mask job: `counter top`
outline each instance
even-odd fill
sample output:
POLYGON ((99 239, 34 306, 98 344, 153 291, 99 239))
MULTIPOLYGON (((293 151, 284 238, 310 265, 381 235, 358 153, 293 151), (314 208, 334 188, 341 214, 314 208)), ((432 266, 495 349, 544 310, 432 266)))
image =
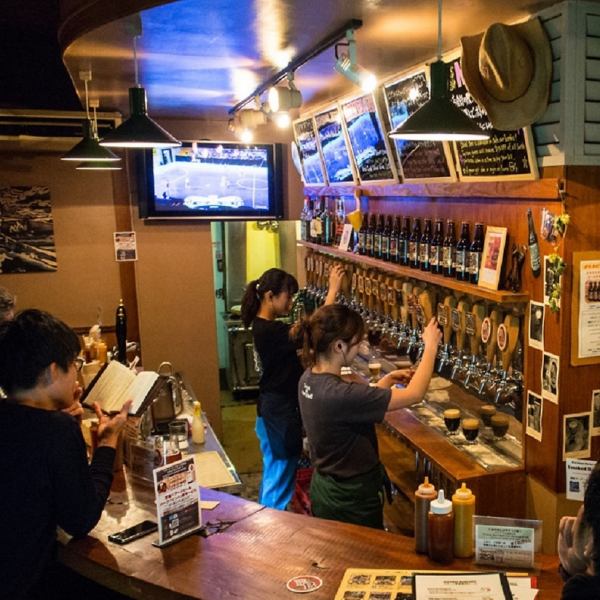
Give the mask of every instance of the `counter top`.
MULTIPOLYGON (((151 489, 125 483, 127 493, 122 504, 108 504, 97 527, 85 539, 73 540, 59 549, 59 560, 85 576, 133 598, 191 598, 207 600, 227 598, 242 598, 246 600, 261 600, 287 597, 286 582, 296 575, 318 575, 323 581, 323 587, 309 595, 312 600, 330 600, 335 596, 345 569, 354 567, 373 568, 438 570, 440 566, 414 552, 414 539, 396 534, 276 510, 221 492, 201 488, 202 500, 219 500, 219 506, 211 511, 202 510, 203 523, 222 524, 222 530, 205 537, 196 534, 162 550, 152 546, 153 534, 124 546, 112 544, 107 539, 108 534, 135 524, 146 518, 156 520, 151 489)), ((559 599, 562 585, 557 569, 558 557, 545 555, 541 557, 538 583, 540 600, 559 599)), ((458 559, 446 568, 460 570, 477 570, 470 560, 458 559)))

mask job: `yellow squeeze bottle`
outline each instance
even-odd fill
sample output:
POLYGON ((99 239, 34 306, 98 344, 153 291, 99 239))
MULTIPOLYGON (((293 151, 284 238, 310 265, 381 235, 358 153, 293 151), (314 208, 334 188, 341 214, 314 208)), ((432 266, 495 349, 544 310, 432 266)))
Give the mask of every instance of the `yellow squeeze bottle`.
POLYGON ((204 422, 203 424, 201 405, 199 401, 194 401, 193 406, 193 417, 191 429, 193 443, 198 444, 203 444, 205 441, 205 437, 204 422))
POLYGON ((456 491, 452 497, 452 502, 455 520, 454 535, 454 557, 467 558, 473 556, 473 519, 475 512, 475 496, 463 481, 460 488, 456 491))

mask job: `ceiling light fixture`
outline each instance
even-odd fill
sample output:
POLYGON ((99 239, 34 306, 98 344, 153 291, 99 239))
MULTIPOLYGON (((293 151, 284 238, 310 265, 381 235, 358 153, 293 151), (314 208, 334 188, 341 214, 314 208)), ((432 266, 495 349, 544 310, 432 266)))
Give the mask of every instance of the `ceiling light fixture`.
POLYGON ((369 93, 373 91, 377 84, 377 79, 374 74, 360 66, 357 61, 357 53, 356 42, 353 29, 349 29, 346 33, 346 40, 335 45, 335 53, 336 60, 334 69, 339 73, 361 88, 365 93, 369 93), (347 47, 347 53, 339 54, 339 47, 347 47))
POLYGON ((430 67, 430 75, 431 85, 430 98, 421 108, 399 125, 388 136, 395 139, 431 141, 464 141, 488 139, 490 135, 481 128, 453 103, 448 93, 448 66, 442 59, 442 0, 438 0, 438 46, 437 59, 430 67))
POLYGON ((129 97, 130 115, 120 126, 105 135, 99 144, 108 147, 135 148, 161 148, 178 147, 182 144, 168 132, 154 121, 147 113, 147 102, 146 91, 139 83, 137 52, 137 39, 141 32, 141 20, 138 29, 133 36, 133 46, 135 77, 135 87, 129 88, 129 97))
POLYGON ((287 75, 288 82, 288 86, 274 86, 269 89, 268 96, 268 104, 271 111, 275 113, 298 108, 302 105, 302 96, 300 92, 296 87, 294 83, 294 73, 290 71, 287 75))
POLYGON ((82 140, 61 157, 61 160, 70 161, 78 161, 113 162, 120 161, 121 158, 108 149, 99 145, 99 140, 97 132, 97 121, 90 118, 89 107, 90 105, 88 95, 88 82, 92 80, 91 71, 81 71, 79 75, 85 86, 85 101, 86 119, 82 121, 83 136, 82 140))

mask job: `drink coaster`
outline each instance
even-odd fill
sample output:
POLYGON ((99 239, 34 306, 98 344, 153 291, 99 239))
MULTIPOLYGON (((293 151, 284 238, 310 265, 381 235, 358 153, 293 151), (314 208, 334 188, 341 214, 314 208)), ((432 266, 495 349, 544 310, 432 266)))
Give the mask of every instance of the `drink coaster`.
POLYGON ((322 586, 323 582, 319 577, 310 575, 305 576, 299 576, 292 578, 287 582, 286 586, 289 591, 296 593, 308 593, 317 590, 322 586))

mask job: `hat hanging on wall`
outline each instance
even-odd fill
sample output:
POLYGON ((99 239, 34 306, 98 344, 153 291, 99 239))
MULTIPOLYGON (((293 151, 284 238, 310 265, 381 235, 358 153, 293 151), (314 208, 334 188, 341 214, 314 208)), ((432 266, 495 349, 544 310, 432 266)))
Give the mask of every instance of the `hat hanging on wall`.
POLYGON ((535 18, 526 22, 513 25, 507 25, 499 23, 492 24, 485 32, 478 35, 461 38, 462 52, 461 63, 464 81, 470 94, 486 112, 494 128, 500 130, 515 130, 532 124, 542 116, 546 109, 548 102, 552 72, 552 57, 550 43, 539 19, 535 18))

